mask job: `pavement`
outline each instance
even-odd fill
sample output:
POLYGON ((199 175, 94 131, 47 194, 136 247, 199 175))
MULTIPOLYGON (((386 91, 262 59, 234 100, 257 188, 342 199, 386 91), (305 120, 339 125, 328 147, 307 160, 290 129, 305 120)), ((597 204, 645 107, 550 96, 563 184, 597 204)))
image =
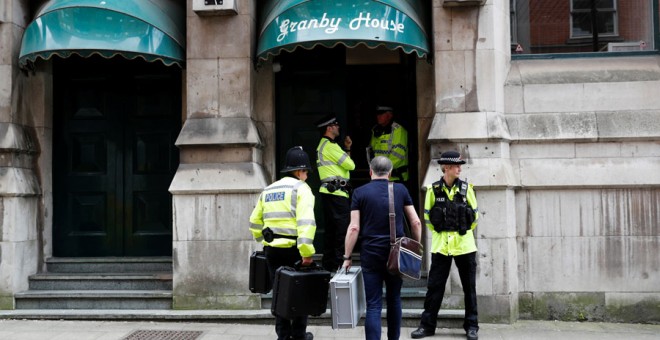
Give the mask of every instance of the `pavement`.
MULTIPOLYGON (((0 339, 6 340, 163 340, 255 340, 276 339, 273 324, 252 324, 214 321, 209 322, 115 321, 62 320, 0 319, 0 339)), ((513 324, 480 324, 479 340, 496 339, 546 339, 595 340, 660 339, 660 325, 586 322, 530 321, 519 321, 513 324)), ((353 340, 364 339, 364 327, 360 326, 353 329, 332 330, 328 325, 309 325, 308 331, 313 332, 315 340, 326 340, 330 339, 353 340)), ((435 335, 424 339, 465 339, 465 335, 461 328, 438 328, 435 335)), ((406 327, 401 330, 401 339, 410 339, 410 334, 415 328, 406 327)), ((384 326, 382 339, 387 339, 386 330, 384 326)))

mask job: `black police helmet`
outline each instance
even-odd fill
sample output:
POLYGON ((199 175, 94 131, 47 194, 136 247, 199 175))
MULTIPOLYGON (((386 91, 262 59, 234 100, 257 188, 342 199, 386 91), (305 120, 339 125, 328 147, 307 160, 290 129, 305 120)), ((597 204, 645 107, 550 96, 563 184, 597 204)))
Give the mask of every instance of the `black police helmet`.
POLYGON ((463 158, 462 160, 460 153, 456 151, 446 151, 441 154, 441 158, 437 161, 439 165, 440 164, 465 164, 466 162, 463 158))
POLYGON ((283 167, 280 172, 285 173, 291 172, 297 170, 301 170, 305 169, 311 171, 312 169, 307 153, 303 150, 302 146, 295 146, 288 150, 285 159, 285 163, 283 167))

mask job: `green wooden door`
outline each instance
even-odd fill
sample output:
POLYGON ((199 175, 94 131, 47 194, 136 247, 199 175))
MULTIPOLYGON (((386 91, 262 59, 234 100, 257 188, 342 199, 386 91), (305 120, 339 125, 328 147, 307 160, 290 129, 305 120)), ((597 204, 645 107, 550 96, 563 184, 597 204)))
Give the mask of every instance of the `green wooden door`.
POLYGON ((302 146, 309 156, 314 169, 306 181, 312 189, 316 196, 315 212, 317 229, 314 243, 318 253, 321 253, 324 230, 323 215, 323 209, 318 192, 320 181, 316 167, 316 150, 321 137, 315 123, 329 113, 335 113, 340 123, 341 138, 347 134, 346 118, 345 69, 342 64, 337 63, 338 58, 329 50, 316 51, 316 50, 290 55, 282 61, 284 65, 281 72, 277 73, 277 101, 276 123, 278 176, 288 149, 294 146, 302 146))
POLYGON ((156 256, 171 255, 172 241, 172 218, 171 197, 167 189, 178 165, 178 151, 173 144, 180 129, 181 95, 180 70, 156 64, 118 59, 106 60, 101 58, 57 60, 54 64, 53 199, 54 256, 156 256))

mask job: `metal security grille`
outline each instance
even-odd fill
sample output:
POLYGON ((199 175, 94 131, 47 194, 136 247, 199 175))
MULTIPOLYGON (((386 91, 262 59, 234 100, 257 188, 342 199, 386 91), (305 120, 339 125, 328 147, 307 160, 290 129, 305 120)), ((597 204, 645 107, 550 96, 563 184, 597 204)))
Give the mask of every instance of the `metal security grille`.
POLYGON ((182 331, 160 330, 137 330, 122 339, 125 340, 195 340, 204 332, 200 331, 182 331))

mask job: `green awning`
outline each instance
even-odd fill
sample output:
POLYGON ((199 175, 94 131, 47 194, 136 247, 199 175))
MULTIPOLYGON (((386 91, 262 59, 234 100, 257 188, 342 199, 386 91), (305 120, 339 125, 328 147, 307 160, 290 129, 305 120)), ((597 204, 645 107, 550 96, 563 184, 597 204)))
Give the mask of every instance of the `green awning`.
POLYGON ((400 49, 409 54, 416 53, 420 58, 429 54, 429 46, 423 16, 423 6, 428 1, 408 0, 272 0, 264 5, 257 51, 259 62, 264 61, 284 50, 290 52, 299 47, 310 49, 318 45, 333 47, 340 43, 350 48, 362 43, 370 48, 384 46, 390 49, 400 49))
POLYGON ((24 33, 19 56, 19 66, 24 67, 40 58, 46 60, 55 55, 65 58, 75 53, 85 58, 95 54, 108 58, 119 55, 129 59, 140 58, 150 62, 160 60, 166 65, 177 64, 181 67, 185 59, 185 14, 182 9, 165 0, 141 0, 137 1, 119 0, 50 0, 41 7, 34 20, 29 24, 24 33))

